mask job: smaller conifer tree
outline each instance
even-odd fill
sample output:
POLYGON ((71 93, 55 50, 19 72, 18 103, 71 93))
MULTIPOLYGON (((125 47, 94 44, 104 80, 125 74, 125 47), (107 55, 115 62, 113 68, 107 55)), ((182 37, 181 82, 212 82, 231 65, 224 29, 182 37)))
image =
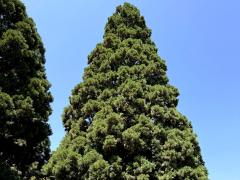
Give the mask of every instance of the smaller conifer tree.
MULTIPOLYGON (((42 165, 49 159, 49 136, 51 132, 48 122, 48 118, 51 113, 50 102, 52 102, 52 97, 49 91, 50 85, 46 78, 44 65, 45 61, 44 54, 44 48, 35 26, 33 20, 27 16, 24 5, 18 0, 0 0, 0 165, 0 172, 9 172, 14 168, 21 176, 21 178, 29 179, 33 176, 38 176, 42 165)), ((5 178, 6 173, 0 173, 0 180, 5 178)))

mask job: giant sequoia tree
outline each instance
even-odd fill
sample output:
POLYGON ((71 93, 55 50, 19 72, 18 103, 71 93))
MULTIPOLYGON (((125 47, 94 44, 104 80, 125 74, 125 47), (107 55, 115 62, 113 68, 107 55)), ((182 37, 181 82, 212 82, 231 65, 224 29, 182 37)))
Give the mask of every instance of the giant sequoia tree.
POLYGON ((29 179, 39 173, 41 167, 49 157, 49 136, 51 132, 49 125, 47 122, 51 111, 50 104, 52 97, 49 91, 50 84, 46 79, 44 64, 45 63, 44 52, 44 48, 40 38, 36 30, 33 20, 27 16, 24 5, 18 0, 0 0, 0 172, 0 179, 9 179, 3 175, 3 171, 8 173, 11 169, 15 169, 23 177, 29 179))
POLYGON ((63 122, 67 133, 59 148, 53 154, 49 162, 44 168, 46 174, 59 180, 66 179, 78 180, 83 179, 129 179, 137 179, 142 180, 146 179, 177 180, 207 180, 207 171, 204 166, 196 136, 193 132, 190 122, 180 113, 176 109, 179 94, 177 89, 169 84, 166 74, 167 68, 164 61, 158 56, 156 47, 150 38, 151 34, 137 8, 125 2, 123 6, 117 7, 116 12, 109 18, 105 28, 104 41, 97 45, 88 58, 88 66, 85 70, 83 81, 73 89, 70 104, 65 110, 63 117, 63 122))

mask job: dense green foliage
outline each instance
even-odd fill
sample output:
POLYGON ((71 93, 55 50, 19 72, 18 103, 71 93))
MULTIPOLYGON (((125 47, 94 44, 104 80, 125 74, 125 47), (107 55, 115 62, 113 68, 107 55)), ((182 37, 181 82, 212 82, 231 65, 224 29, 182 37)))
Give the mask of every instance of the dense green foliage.
POLYGON ((146 26, 145 21, 140 14, 137 8, 125 2, 123 6, 117 7, 116 11, 108 20, 105 30, 103 43, 98 44, 88 58, 88 66, 85 70, 83 81, 75 87, 70 98, 70 104, 65 110, 63 117, 63 122, 67 133, 60 146, 53 154, 49 162, 44 168, 46 174, 58 180, 72 180, 89 179, 94 180, 121 179, 132 180, 136 179, 141 180, 153 179, 168 180, 208 180, 207 171, 204 166, 196 136, 193 132, 190 122, 180 113, 176 109, 179 94, 177 89, 169 84, 166 74, 167 68, 164 61, 159 57, 154 43, 150 40, 151 32, 146 26))
POLYGON ((50 102, 52 101, 52 97, 49 91, 50 84, 46 79, 44 64, 45 63, 44 52, 44 48, 40 38, 36 30, 33 20, 27 16, 24 5, 18 0, 0 0, 0 165, 0 179, 4 179, 3 176, 5 169, 15 169, 23 178, 30 179, 30 177, 38 175, 42 166, 49 157, 49 136, 51 132, 48 122, 48 118, 51 113, 50 102))

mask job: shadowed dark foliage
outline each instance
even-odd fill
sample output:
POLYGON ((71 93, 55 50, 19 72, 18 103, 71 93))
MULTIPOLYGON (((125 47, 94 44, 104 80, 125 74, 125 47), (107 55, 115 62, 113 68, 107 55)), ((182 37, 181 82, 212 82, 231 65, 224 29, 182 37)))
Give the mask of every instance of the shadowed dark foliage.
POLYGON ((0 179, 4 179, 3 172, 7 169, 18 173, 22 178, 27 179, 39 175, 41 167, 49 157, 49 136, 51 132, 48 122, 48 118, 51 113, 50 102, 52 102, 52 97, 49 91, 50 85, 46 78, 44 65, 45 61, 44 54, 44 48, 36 29, 33 20, 27 16, 24 5, 18 0, 0 0, 0 159, 1 167, 0 179))

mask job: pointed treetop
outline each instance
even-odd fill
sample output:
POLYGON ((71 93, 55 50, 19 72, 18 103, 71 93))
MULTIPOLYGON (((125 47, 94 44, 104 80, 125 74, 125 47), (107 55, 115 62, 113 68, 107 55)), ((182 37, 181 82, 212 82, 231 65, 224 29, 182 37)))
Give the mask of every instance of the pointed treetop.
POLYGON ((149 39, 151 35, 151 30, 147 28, 145 21, 143 16, 140 15, 140 11, 134 6, 129 3, 123 3, 125 4, 121 6, 121 5, 116 8, 116 12, 110 17, 108 18, 108 22, 105 27, 105 37, 109 35, 109 34, 113 34, 122 40, 127 38, 140 39, 144 41, 150 40, 149 39))

